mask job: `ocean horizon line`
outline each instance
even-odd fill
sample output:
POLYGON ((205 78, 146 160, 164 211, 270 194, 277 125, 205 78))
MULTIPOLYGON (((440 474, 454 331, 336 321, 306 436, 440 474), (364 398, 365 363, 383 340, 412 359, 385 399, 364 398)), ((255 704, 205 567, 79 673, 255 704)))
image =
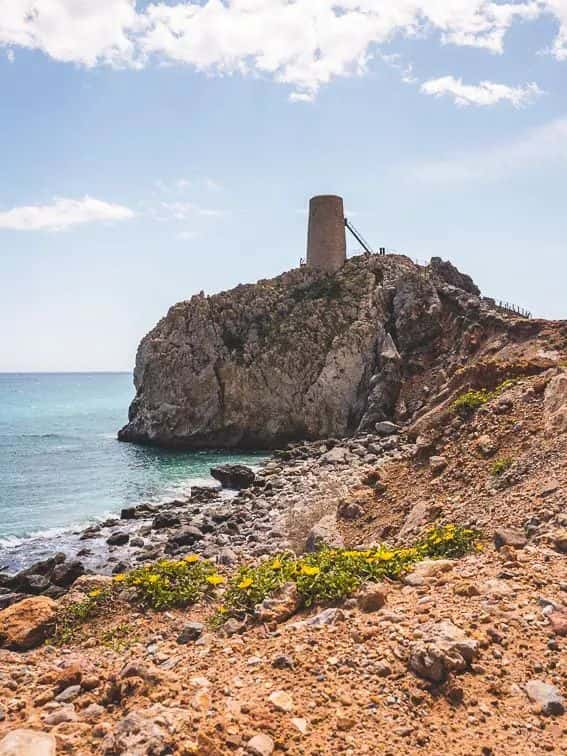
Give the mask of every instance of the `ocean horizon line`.
POLYGON ((10 371, 0 370, 0 375, 91 375, 95 374, 102 375, 113 375, 132 374, 134 370, 95 370, 63 370, 59 371, 45 370, 19 370, 10 371))

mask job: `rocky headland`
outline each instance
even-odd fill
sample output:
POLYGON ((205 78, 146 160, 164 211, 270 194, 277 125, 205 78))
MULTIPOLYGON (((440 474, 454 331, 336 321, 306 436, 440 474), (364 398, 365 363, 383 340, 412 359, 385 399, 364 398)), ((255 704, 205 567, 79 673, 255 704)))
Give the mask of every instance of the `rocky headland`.
POLYGON ((80 534, 76 553, 56 555, 15 575, 0 575, 0 738, 0 754, 296 754, 558 754, 567 751, 567 323, 525 319, 500 309, 450 264, 434 259, 426 269, 400 256, 353 258, 334 276, 303 269, 212 297, 199 296, 175 306, 139 346, 135 376, 137 395, 121 439, 171 447, 269 449, 273 453, 256 467, 226 466, 211 471, 219 485, 199 488, 160 507, 144 503, 80 534), (179 600, 172 592, 177 570, 202 570, 203 591, 179 600), (259 584, 288 566, 290 558, 297 575, 273 591, 259 584), (373 570, 382 559, 384 579, 358 580, 356 570, 373 570), (455 548, 458 540, 462 534, 474 534, 474 548, 455 548), (257 604, 243 601, 254 590, 263 591, 257 604), (343 560, 348 569, 337 571, 334 560, 343 560))

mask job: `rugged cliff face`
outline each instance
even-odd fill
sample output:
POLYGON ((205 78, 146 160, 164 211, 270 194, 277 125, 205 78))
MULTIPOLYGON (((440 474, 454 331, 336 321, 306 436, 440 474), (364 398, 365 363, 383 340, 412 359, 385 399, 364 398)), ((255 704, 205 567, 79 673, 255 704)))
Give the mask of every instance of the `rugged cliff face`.
POLYGON ((427 269, 402 256, 370 256, 353 258, 335 275, 324 275, 305 268, 209 297, 199 295, 176 305, 140 343, 134 376, 137 395, 130 408, 129 423, 118 433, 121 440, 184 448, 273 448, 291 440, 327 438, 372 429, 377 422, 388 419, 408 421, 423 408, 431 391, 438 391, 469 356, 497 334, 506 333, 511 323, 485 300, 469 277, 459 273, 452 265, 435 258, 427 269))

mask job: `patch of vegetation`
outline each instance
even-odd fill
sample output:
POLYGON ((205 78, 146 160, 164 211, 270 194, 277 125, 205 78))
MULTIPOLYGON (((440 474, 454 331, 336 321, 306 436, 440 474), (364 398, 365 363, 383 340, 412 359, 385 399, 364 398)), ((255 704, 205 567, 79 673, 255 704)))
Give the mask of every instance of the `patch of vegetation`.
POLYGON ((302 607, 309 607, 318 602, 342 599, 351 595, 366 581, 377 582, 385 578, 396 579, 409 570, 413 564, 426 558, 455 558, 463 555, 474 548, 480 535, 478 531, 450 525, 431 528, 421 541, 411 548, 390 548, 385 545, 370 550, 324 549, 318 552, 298 557, 291 553, 285 553, 264 561, 259 566, 242 566, 232 577, 223 596, 223 605, 220 611, 220 617, 240 616, 253 610, 256 605, 274 593, 286 583, 292 582, 296 584, 302 607))
MULTIPOLYGON (((316 553, 298 556, 291 552, 286 552, 267 559, 258 564, 241 566, 229 578, 218 573, 215 564, 193 553, 180 560, 162 560, 116 576, 110 589, 92 591, 82 602, 72 604, 63 611, 58 619, 55 642, 66 643, 81 639, 84 622, 109 613, 124 588, 133 589, 129 601, 159 611, 186 606, 205 598, 217 602, 217 610, 211 622, 217 627, 230 617, 242 617, 285 584, 291 582, 297 586, 301 607, 309 607, 319 602, 340 600, 351 595, 366 581, 377 582, 385 578, 396 579, 411 569, 414 564, 426 558, 457 558, 479 547, 479 531, 450 525, 431 528, 418 543, 410 548, 391 548, 385 545, 366 550, 356 550, 324 548, 316 553), (217 591, 223 589, 220 597, 217 591)), ((102 644, 119 652, 135 642, 131 624, 124 623, 105 631, 101 637, 102 644)))
POLYGON ((494 476, 502 476, 512 465, 514 461, 510 458, 503 458, 495 461, 492 466, 491 471, 494 476))
POLYGON ((133 631, 133 626, 129 623, 121 623, 115 627, 106 631, 102 634, 101 641, 104 646, 111 649, 117 653, 121 653, 139 641, 133 631))
POLYGON ((492 391, 485 388, 477 390, 470 390, 460 396, 452 403, 451 407, 452 411, 464 417, 470 416, 478 409, 484 405, 504 391, 514 386, 517 381, 513 379, 506 379, 492 391))
POLYGON ((143 605, 156 610, 162 610, 175 607, 181 607, 194 603, 207 593, 226 582, 226 578, 218 574, 215 567, 210 561, 201 559, 198 555, 192 554, 180 560, 162 560, 156 563, 145 565, 130 572, 115 576, 114 584, 135 588, 137 600, 143 605))
POLYGON ((109 610, 112 604, 114 595, 112 588, 106 589, 96 589, 90 592, 83 601, 71 604, 63 609, 59 614, 57 618, 54 637, 54 644, 62 644, 77 640, 81 625, 101 614, 103 610, 109 610))
POLYGON ((461 395, 452 403, 451 408, 454 412, 462 416, 468 416, 474 413, 479 408, 487 403, 492 398, 493 394, 484 388, 480 390, 471 390, 461 395))

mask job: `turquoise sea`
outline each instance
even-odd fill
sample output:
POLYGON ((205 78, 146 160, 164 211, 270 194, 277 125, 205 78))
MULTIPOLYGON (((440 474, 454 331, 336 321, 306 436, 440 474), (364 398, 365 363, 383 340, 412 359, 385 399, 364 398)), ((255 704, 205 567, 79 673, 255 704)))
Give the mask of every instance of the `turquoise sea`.
POLYGON ((256 455, 229 455, 224 452, 214 453, 172 452, 120 443, 116 439, 116 432, 126 421, 129 404, 134 394, 131 373, 94 373, 89 374, 0 374, 0 569, 16 569, 55 550, 63 550, 73 531, 89 523, 119 512, 123 506, 144 501, 159 502, 173 497, 181 491, 187 491, 191 483, 213 482, 208 473, 211 465, 226 461, 259 462, 256 455))

